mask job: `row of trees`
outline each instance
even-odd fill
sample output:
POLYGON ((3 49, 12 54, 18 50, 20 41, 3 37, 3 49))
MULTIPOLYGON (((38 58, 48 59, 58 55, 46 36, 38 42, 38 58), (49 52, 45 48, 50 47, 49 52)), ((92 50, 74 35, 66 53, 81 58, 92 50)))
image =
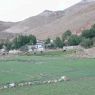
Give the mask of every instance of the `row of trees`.
POLYGON ((36 42, 36 37, 32 35, 26 36, 21 35, 19 36, 18 36, 14 39, 11 41, 6 41, 5 43, 1 43, 0 46, 1 49, 3 46, 4 44, 8 50, 13 49, 18 49, 23 46, 27 44, 29 44, 27 45, 34 44, 32 45, 36 44, 37 40, 36 42))
POLYGON ((46 39, 46 44, 49 44, 50 49, 51 48, 55 48, 53 47, 58 48, 62 48, 63 46, 67 46, 78 45, 81 41, 80 37, 76 35, 73 35, 69 29, 67 32, 66 30, 65 34, 64 32, 61 38, 60 37, 56 37, 54 41, 52 42, 54 43, 49 42, 52 40, 50 38, 46 39))
POLYGON ((84 47, 84 48, 88 48, 92 47, 95 43, 95 26, 94 24, 91 28, 86 30, 82 31, 82 34, 78 36, 78 35, 71 34, 73 33, 69 30, 64 33, 63 33, 62 37, 56 37, 56 38, 53 43, 49 42, 52 40, 50 38, 46 39, 45 43, 48 45, 49 45, 50 48, 59 47, 57 48, 62 48, 64 46, 71 46, 80 45, 84 47))
MULTIPOLYGON (((90 29, 84 30, 80 36, 72 34, 73 33, 69 30, 64 33, 63 33, 61 37, 55 37, 57 38, 53 41, 52 42, 50 38, 46 39, 45 43, 47 47, 52 48, 58 48, 56 47, 61 48, 64 46, 71 46, 80 45, 86 48, 89 48, 93 46, 94 44, 95 46, 95 25, 93 25, 90 29)), ((30 43, 30 45, 33 44, 33 45, 36 44, 36 37, 32 35, 26 36, 21 35, 17 37, 11 41, 6 41, 8 42, 2 43, 1 42, 0 47, 1 49, 4 44, 6 46, 8 50, 13 49, 17 49, 27 44, 29 45, 30 43)))

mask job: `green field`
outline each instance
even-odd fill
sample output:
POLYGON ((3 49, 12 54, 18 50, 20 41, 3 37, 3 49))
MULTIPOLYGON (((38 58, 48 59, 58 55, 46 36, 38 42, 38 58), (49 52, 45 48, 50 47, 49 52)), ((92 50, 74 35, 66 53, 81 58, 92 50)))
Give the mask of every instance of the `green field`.
POLYGON ((64 75, 70 78, 70 81, 66 81, 60 82, 53 84, 48 84, 36 85, 21 87, 12 88, 8 89, 0 90, 0 95, 95 95, 95 59, 79 58, 68 57, 67 55, 60 52, 50 52, 52 53, 48 53, 41 55, 33 56, 16 56, 12 58, 10 58, 0 59, 0 82, 1 86, 3 84, 15 82, 30 81, 36 80, 39 81, 44 80, 48 80, 57 79, 64 75))

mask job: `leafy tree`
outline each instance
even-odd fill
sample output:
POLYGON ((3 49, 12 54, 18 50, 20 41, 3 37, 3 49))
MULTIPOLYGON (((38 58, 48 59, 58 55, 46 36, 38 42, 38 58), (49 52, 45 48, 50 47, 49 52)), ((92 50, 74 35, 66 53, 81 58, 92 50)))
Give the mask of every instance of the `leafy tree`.
POLYGON ((30 35, 28 36, 29 42, 29 43, 34 45, 34 43, 35 45, 37 41, 35 36, 34 35, 30 35))
POLYGON ((83 30, 81 36, 87 38, 89 38, 89 35, 90 31, 88 30, 83 30))
POLYGON ((8 48, 8 50, 10 46, 11 48, 12 49, 17 49, 27 44, 34 44, 32 45, 36 44, 36 37, 32 35, 26 36, 21 35, 17 37, 13 40, 14 41, 10 43, 6 43, 6 45, 8 48))
POLYGON ((45 44, 49 44, 51 39, 49 38, 47 38, 45 42, 45 44))
POLYGON ((70 30, 68 30, 63 34, 66 36, 71 36, 72 34, 70 30))
POLYGON ((95 28, 92 28, 88 30, 84 30, 82 33, 82 37, 88 38, 92 38, 95 37, 95 28))
POLYGON ((95 24, 90 27, 93 28, 94 28, 95 30, 95 24))
POLYGON ((70 36, 70 38, 68 40, 68 44, 72 46, 73 45, 79 45, 81 41, 81 38, 80 37, 76 35, 74 35, 70 36))
POLYGON ((89 48, 93 45, 93 41, 90 39, 86 39, 84 38, 81 43, 81 47, 82 46, 85 48, 89 48))
POLYGON ((62 39, 63 41, 68 39, 72 34, 70 30, 67 30, 64 34, 63 32, 62 39))
POLYGON ((2 43, 0 43, 0 48, 1 50, 4 44, 2 43))
POLYGON ((12 43, 11 42, 7 42, 6 44, 5 42, 6 49, 8 50, 12 49, 12 43))
POLYGON ((63 44, 61 39, 59 38, 61 37, 56 37, 55 42, 56 47, 61 48, 63 47, 63 44))
POLYGON ((95 46, 95 36, 92 40, 93 42, 93 46, 95 46))

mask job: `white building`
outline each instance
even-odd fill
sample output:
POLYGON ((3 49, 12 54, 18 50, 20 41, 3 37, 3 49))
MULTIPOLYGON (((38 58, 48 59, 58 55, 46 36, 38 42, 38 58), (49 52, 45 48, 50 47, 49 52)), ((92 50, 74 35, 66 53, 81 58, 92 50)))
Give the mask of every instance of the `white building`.
POLYGON ((40 43, 38 43, 35 45, 36 51, 42 52, 45 51, 45 47, 44 44, 39 42, 40 43))
POLYGON ((80 46, 64 46, 63 49, 63 51, 76 50, 81 50, 83 48, 80 46))
POLYGON ((26 45, 20 48, 21 51, 26 52, 33 53, 40 52, 44 52, 45 51, 45 47, 44 42, 40 41, 37 41, 36 45, 26 45))

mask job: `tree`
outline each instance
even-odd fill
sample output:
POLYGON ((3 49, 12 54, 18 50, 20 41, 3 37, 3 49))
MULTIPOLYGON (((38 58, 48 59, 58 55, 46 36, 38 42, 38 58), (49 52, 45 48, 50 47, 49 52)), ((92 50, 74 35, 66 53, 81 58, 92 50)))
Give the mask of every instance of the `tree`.
POLYGON ((63 41, 68 39, 72 34, 70 30, 67 30, 64 34, 63 32, 62 39, 63 41))
POLYGON ((95 37, 95 28, 90 28, 92 29, 85 30, 83 31, 81 36, 87 38, 91 38, 95 37))
MULTIPOLYGON (((11 45, 11 49, 17 49, 27 44, 31 44, 32 45, 36 44, 36 37, 32 35, 26 36, 21 35, 17 37, 12 41, 11 45)), ((8 45, 10 44, 8 43, 7 43, 8 45)))
POLYGON ((81 43, 81 47, 82 46, 85 48, 89 48, 93 45, 93 41, 90 39, 86 39, 84 38, 81 43))
POLYGON ((61 37, 56 37, 55 42, 56 47, 61 48, 63 47, 63 44, 60 38, 61 37))
POLYGON ((45 42, 45 44, 49 44, 51 40, 50 38, 47 38, 45 42))
POLYGON ((4 44, 2 43, 0 43, 0 48, 1 50, 4 44))
POLYGON ((68 30, 63 34, 66 36, 71 36, 72 34, 70 30, 68 30))
POLYGON ((93 46, 95 46, 95 36, 92 40, 93 42, 93 46))
POLYGON ((29 42, 29 43, 34 45, 34 43, 35 45, 37 41, 35 36, 34 35, 30 35, 28 36, 29 42))
POLYGON ((11 42, 7 42, 6 44, 5 42, 6 49, 8 50, 12 49, 12 43, 11 42))
POLYGON ((70 36, 70 38, 68 40, 68 45, 74 46, 72 45, 79 45, 81 41, 81 38, 80 37, 76 35, 74 35, 70 36))
POLYGON ((95 24, 90 27, 93 28, 94 28, 95 30, 95 24))

